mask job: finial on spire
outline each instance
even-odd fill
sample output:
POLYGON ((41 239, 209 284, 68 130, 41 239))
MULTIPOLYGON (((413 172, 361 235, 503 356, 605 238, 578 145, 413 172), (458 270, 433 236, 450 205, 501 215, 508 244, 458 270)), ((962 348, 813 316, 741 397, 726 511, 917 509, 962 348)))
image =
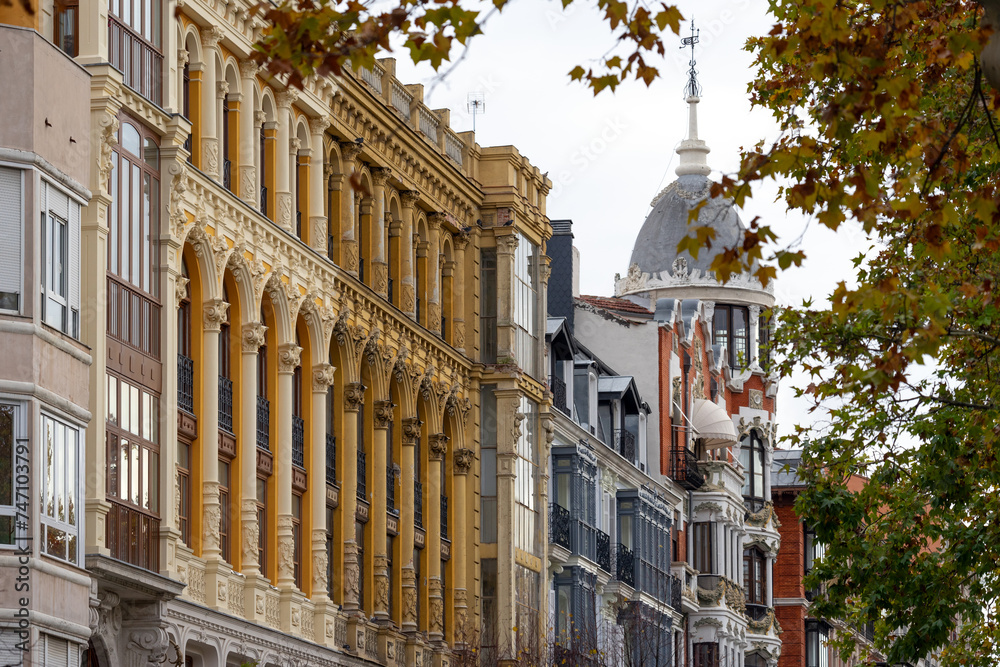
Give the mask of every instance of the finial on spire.
POLYGON ((697 75, 695 53, 695 45, 699 43, 700 30, 695 29, 694 19, 691 20, 691 36, 682 38, 681 49, 690 46, 691 50, 691 56, 689 62, 689 77, 685 87, 685 97, 699 97, 701 93, 701 87, 697 79, 697 75))

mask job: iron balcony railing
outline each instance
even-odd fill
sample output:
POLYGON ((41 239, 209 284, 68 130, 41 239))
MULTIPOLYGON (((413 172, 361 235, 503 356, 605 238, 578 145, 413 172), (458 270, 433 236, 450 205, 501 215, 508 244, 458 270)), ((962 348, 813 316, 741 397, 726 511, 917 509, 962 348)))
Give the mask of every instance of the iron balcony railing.
POLYGON ((193 415, 193 360, 182 354, 178 354, 178 408, 187 412, 193 415))
POLYGON ((441 524, 441 537, 444 539, 448 539, 448 531, 449 527, 448 518, 448 497, 442 493, 440 500, 441 524))
POLYGON ((269 431, 270 407, 269 400, 265 397, 261 396, 257 396, 256 423, 256 428, 257 446, 262 449, 269 451, 269 431))
POLYGON ((635 444, 635 435, 627 430, 617 428, 614 432, 614 440, 615 450, 619 452, 624 458, 630 462, 634 463, 636 451, 635 444))
POLYGON ((571 415, 567 405, 567 389, 565 381, 557 376, 550 376, 550 387, 553 394, 553 406, 567 415, 571 415))
POLYGON ((366 467, 366 455, 364 451, 360 450, 357 453, 357 498, 363 500, 367 500, 366 467))
POLYGON ((415 480, 414 485, 414 520, 416 527, 423 528, 423 487, 421 482, 415 480))
POLYGON ((218 385, 218 413, 219 428, 230 434, 234 434, 233 425, 233 384, 231 379, 223 376, 219 376, 218 385))
POLYGON ((260 213, 265 217, 267 217, 268 205, 268 190, 266 186, 260 186, 260 213))
POLYGON ((122 72, 124 84, 158 106, 162 106, 162 79, 163 55, 135 32, 112 16, 108 16, 109 38, 108 50, 110 63, 122 72))
POLYGON ((230 159, 225 159, 223 162, 223 185, 227 190, 231 190, 232 184, 232 163, 230 159))
POLYGON ((670 578, 670 604, 675 610, 679 612, 681 611, 683 586, 681 581, 678 577, 671 575, 670 578))
POLYGON ((688 490, 696 490, 703 485, 704 479, 697 466, 697 458, 691 450, 685 447, 671 449, 670 464, 670 477, 684 488, 688 490))
POLYGON ((569 511, 556 503, 550 503, 550 542, 571 550, 571 519, 569 511))
POLYGON ((335 247, 336 239, 334 235, 328 235, 327 252, 328 259, 335 260, 335 247))
POLYGON ((293 464, 304 469, 304 421, 302 417, 292 414, 292 460, 293 464))
POLYGON ((336 438, 333 434, 326 433, 326 480, 328 484, 336 484, 336 438))
POLYGON ((610 574, 611 570, 611 559, 610 538, 608 534, 597 529, 596 540, 596 562, 601 569, 610 574))
POLYGON ((296 236, 301 239, 302 237, 302 228, 301 230, 302 222, 302 214, 300 210, 296 210, 296 236))
POLYGON ((630 586, 635 587, 635 578, 634 555, 633 551, 624 544, 618 543, 616 546, 616 579, 630 586))
POLYGON ((395 466, 391 464, 387 466, 386 478, 387 509, 390 511, 395 511, 395 480, 396 482, 395 466))

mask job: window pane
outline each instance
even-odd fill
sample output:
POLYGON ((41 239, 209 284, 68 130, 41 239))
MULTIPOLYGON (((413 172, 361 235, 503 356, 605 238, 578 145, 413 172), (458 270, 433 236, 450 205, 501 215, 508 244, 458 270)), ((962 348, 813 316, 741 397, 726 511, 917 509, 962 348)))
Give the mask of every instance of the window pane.
MULTIPOLYGON (((6 405, 0 405, 0 505, 13 505, 13 461, 15 448, 14 443, 14 406, 6 405)), ((7 534, 3 525, 0 525, 0 544, 7 544, 4 540, 7 534)))
POLYGON ((53 474, 54 450, 54 425, 49 419, 43 418, 43 432, 45 452, 45 459, 44 461, 45 469, 43 485, 43 514, 47 516, 54 516, 54 511, 55 499, 52 476, 53 474))

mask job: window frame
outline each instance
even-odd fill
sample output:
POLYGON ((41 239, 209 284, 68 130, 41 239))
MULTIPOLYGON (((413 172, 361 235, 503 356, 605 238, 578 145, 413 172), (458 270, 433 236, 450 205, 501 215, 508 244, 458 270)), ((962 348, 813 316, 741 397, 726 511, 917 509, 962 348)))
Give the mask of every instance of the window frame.
MULTIPOLYGON (((37 481, 39 493, 39 529, 41 533, 41 552, 49 557, 75 565, 81 565, 82 540, 81 497, 80 480, 83 476, 81 444, 83 427, 47 409, 41 412, 39 424, 38 450, 37 454, 39 463, 37 481), (50 485, 60 471, 66 477, 62 481, 67 499, 67 516, 72 511, 72 516, 64 519, 51 515, 45 508, 45 501, 50 485), (58 531, 66 534, 65 540, 67 544, 66 557, 50 551, 49 531, 58 531), (62 442, 49 440, 47 422, 63 429, 62 442), (53 445, 52 457, 45 456, 44 446, 46 442, 53 445), (69 544, 71 540, 75 548, 71 558, 69 544), (62 455, 57 451, 61 444, 64 449, 62 455), (70 443, 70 434, 75 441, 70 443), (68 459, 71 452, 73 460, 68 459)), ((58 496, 53 493, 53 498, 58 502, 58 496)))
POLYGON ((690 523, 693 541, 692 566, 702 574, 716 575, 717 563, 714 547, 716 528, 716 522, 710 521, 703 521, 690 523), (700 568, 706 564, 710 571, 704 571, 700 568), (708 563, 702 562, 707 558, 708 563))
POLYGON ((747 603, 767 606, 767 559, 766 554, 756 546, 752 546, 743 550, 743 576, 744 598, 747 603))
POLYGON ((726 347, 729 367, 734 370, 741 371, 749 367, 751 362, 750 337, 751 326, 748 307, 744 306, 728 304, 715 304, 712 325, 712 344, 722 344, 726 347), (744 357, 743 362, 739 363, 737 347, 734 343, 737 337, 734 325, 734 312, 742 313, 745 330, 744 334, 739 337, 743 342, 743 351, 744 357), (724 313, 726 321, 723 327, 717 325, 718 320, 724 313), (720 336, 724 331, 724 337, 720 336))
MULTIPOLYGON (((18 500, 18 490, 22 485, 16 484, 18 473, 18 460, 30 458, 26 428, 25 405, 21 402, 2 400, 0 404, 0 410, 5 410, 9 408, 10 422, 10 430, 9 453, 0 451, 9 467, 8 475, 9 479, 10 504, 0 504, 0 521, 8 524, 7 532, 10 542, 0 540, 0 549, 15 549, 19 538, 24 536, 24 530, 18 531, 16 523, 18 500), (23 448, 23 456, 18 455, 18 447, 23 448)), ((21 500, 22 504, 30 502, 30 498, 22 496, 21 500)), ((0 460, 0 473, 3 473, 4 461, 0 460)))
POLYGON ((766 501, 767 451, 763 439, 755 428, 741 438, 740 455, 740 462, 744 469, 744 483, 742 490, 745 507, 752 512, 758 512, 762 510, 766 501), (754 488, 759 477, 760 489, 754 488), (757 469, 759 465, 759 473, 757 469))

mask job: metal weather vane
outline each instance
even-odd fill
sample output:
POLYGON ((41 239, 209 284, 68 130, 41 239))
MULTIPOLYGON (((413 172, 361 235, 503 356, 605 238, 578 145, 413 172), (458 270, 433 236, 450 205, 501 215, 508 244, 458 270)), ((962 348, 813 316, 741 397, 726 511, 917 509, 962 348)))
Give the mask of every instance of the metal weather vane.
POLYGON ((697 75, 695 55, 695 45, 699 43, 700 30, 695 29, 694 21, 692 19, 691 24, 691 36, 682 38, 680 49, 690 46, 691 50, 691 56, 689 62, 688 80, 685 86, 685 91, 686 97, 699 97, 702 89, 697 79, 697 75))

